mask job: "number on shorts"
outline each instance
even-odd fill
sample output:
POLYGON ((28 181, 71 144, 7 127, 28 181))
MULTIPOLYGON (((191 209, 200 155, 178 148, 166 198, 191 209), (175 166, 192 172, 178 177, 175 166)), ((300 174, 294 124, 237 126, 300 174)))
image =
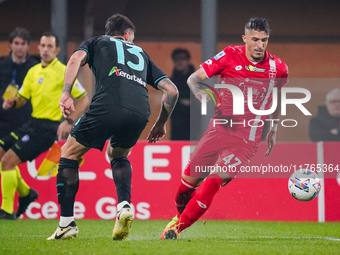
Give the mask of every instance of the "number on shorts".
POLYGON ((241 164, 242 163, 240 159, 238 157, 234 157, 235 155, 233 154, 231 154, 227 156, 222 159, 224 161, 224 165, 226 165, 230 164, 229 166, 230 167, 234 167, 241 164), (233 158, 236 162, 232 164, 231 164, 230 163, 233 158))

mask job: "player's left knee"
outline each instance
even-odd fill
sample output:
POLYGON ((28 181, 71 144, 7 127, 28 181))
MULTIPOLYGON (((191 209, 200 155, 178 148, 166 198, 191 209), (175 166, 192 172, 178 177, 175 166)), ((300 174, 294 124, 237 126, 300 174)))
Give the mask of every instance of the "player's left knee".
POLYGON ((111 145, 108 145, 107 150, 107 156, 109 157, 110 161, 120 158, 126 158, 129 154, 131 150, 131 148, 128 148, 126 149, 118 147, 116 148, 111 147, 111 145))

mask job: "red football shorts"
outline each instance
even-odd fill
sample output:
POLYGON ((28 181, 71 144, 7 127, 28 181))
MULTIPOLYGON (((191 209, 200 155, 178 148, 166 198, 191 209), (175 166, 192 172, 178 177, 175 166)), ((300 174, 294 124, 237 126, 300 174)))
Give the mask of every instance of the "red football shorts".
POLYGON ((190 158, 191 158, 187 166, 184 171, 184 175, 200 178, 206 178, 211 173, 216 173, 220 171, 227 172, 233 179, 239 173, 241 167, 247 166, 254 154, 257 150, 258 146, 256 142, 247 140, 239 137, 233 136, 227 133, 216 130, 213 126, 209 126, 198 143, 190 158))

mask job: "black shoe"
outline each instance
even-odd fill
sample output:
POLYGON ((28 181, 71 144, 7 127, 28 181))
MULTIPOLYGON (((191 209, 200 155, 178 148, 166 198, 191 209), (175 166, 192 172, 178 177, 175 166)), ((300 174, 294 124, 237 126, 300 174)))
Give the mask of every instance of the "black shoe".
POLYGON ((34 201, 34 200, 38 198, 38 192, 32 188, 30 188, 29 193, 27 196, 23 197, 19 197, 19 204, 18 209, 16 215, 16 217, 18 217, 23 214, 26 210, 29 204, 34 201))
POLYGON ((0 220, 15 220, 16 218, 14 211, 12 214, 10 214, 8 213, 2 209, 0 209, 0 220))

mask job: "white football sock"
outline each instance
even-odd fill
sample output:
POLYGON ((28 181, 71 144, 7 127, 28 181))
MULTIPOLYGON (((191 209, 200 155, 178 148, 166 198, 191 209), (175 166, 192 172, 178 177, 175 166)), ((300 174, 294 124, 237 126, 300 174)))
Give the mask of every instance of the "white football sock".
POLYGON ((65 227, 69 225, 73 220, 74 222, 74 216, 70 217, 66 217, 60 216, 60 220, 59 225, 61 227, 65 227))
POLYGON ((124 202, 120 202, 117 206, 117 212, 118 212, 125 206, 123 205, 127 205, 126 204, 130 206, 130 204, 126 201, 122 201, 124 202))

